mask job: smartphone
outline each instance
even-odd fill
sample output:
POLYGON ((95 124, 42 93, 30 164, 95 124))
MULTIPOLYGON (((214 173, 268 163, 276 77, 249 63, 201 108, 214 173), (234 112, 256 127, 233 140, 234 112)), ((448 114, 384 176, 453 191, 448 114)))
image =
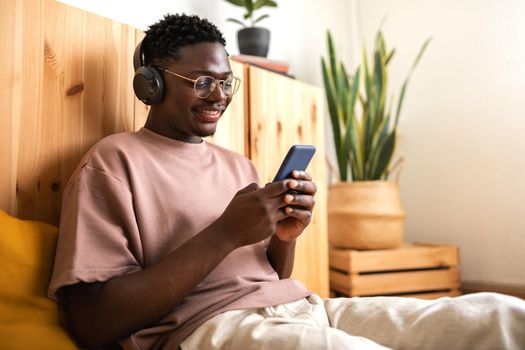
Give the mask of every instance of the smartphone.
POLYGON ((283 161, 273 181, 280 181, 291 177, 292 170, 306 170, 307 167, 315 152, 315 147, 311 145, 293 145, 288 152, 283 161))

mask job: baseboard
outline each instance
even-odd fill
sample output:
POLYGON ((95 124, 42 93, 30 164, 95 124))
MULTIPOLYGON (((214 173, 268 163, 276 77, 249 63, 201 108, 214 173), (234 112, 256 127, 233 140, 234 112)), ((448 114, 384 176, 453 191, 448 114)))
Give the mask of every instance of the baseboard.
POLYGON ((474 293, 479 292, 495 292, 515 296, 521 298, 525 300, 525 285, 512 284, 498 283, 492 282, 470 281, 466 280, 461 282, 460 290, 464 294, 474 293))

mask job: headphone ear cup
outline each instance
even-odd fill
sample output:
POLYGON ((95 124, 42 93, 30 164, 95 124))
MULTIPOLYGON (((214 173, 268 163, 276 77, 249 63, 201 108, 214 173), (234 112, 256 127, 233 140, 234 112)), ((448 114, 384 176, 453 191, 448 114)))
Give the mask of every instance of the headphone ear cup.
POLYGON ((135 94, 139 100, 148 105, 160 104, 162 101, 164 93, 164 85, 162 77, 158 70, 154 68, 141 66, 136 71, 133 80, 133 87, 135 94))

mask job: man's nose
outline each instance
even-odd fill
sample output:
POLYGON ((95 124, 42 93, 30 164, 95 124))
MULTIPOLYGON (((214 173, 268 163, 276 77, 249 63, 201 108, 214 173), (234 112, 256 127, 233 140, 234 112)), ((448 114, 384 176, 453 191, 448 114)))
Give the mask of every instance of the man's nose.
POLYGON ((222 82, 216 82, 215 88, 214 89, 210 95, 209 98, 211 98, 215 101, 225 101, 228 97, 224 92, 223 86, 222 82))

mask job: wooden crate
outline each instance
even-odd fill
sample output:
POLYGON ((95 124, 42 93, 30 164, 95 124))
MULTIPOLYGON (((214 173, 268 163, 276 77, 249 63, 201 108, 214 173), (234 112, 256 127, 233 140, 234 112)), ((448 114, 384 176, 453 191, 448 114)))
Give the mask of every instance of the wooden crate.
POLYGON ((457 246, 420 243, 414 243, 404 245, 397 249, 374 250, 364 251, 330 248, 329 260, 330 270, 330 287, 332 296, 371 296, 386 295, 405 296, 425 298, 435 298, 443 296, 459 296, 459 251, 457 246))

